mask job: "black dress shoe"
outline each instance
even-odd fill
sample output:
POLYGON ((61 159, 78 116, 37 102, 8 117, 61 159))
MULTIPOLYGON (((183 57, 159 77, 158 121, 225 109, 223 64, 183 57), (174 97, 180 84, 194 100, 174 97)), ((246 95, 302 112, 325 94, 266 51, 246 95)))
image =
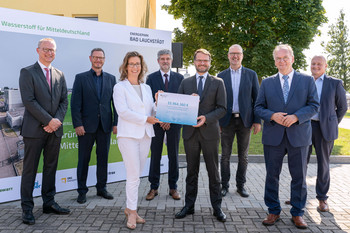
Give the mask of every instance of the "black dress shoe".
POLYGON ((217 210, 215 212, 215 209, 213 214, 217 219, 218 221, 222 222, 226 222, 226 216, 223 212, 221 208, 217 210))
POLYGON ((78 203, 82 204, 86 202, 86 194, 79 194, 77 200, 78 203))
POLYGON ((249 195, 247 191, 246 191, 244 187, 240 188, 237 188, 237 193, 239 193, 241 197, 249 197, 249 195))
POLYGON ((106 190, 102 190, 104 191, 97 191, 97 196, 100 196, 106 199, 109 199, 110 200, 114 198, 113 195, 106 190))
POLYGON ((54 205, 48 206, 43 206, 43 213, 52 213, 60 215, 67 215, 71 212, 70 211, 69 209, 60 207, 57 203, 52 204, 54 205))
POLYGON ((35 220, 34 216, 32 212, 32 210, 26 210, 22 212, 22 220, 24 224, 32 225, 35 224, 35 220))
POLYGON ((187 215, 194 214, 194 207, 188 207, 186 206, 182 208, 182 210, 175 214, 175 218, 180 219, 186 217, 187 215))
POLYGON ((222 188, 221 193, 222 197, 225 197, 227 195, 228 191, 228 189, 226 188, 222 188))

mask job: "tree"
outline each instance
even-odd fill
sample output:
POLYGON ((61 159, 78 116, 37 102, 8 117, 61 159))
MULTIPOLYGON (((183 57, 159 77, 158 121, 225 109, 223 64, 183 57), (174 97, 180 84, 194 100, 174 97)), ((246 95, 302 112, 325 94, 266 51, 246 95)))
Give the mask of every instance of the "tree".
POLYGON ((325 49, 328 54, 327 59, 328 57, 328 73, 333 76, 342 79, 344 83, 344 88, 349 91, 350 87, 350 42, 348 38, 348 34, 349 32, 347 27, 345 24, 345 13, 341 9, 340 15, 335 24, 331 25, 328 34, 331 38, 325 47, 325 49))
POLYGON ((211 72, 215 73, 226 69, 229 65, 227 57, 228 48, 233 44, 240 44, 244 50, 244 56, 243 65, 255 70, 260 78, 276 73, 272 53, 275 46, 280 43, 287 43, 292 46, 295 54, 295 69, 304 68, 306 64, 302 51, 307 48, 312 41, 315 34, 320 33, 317 27, 326 22, 325 11, 322 5, 322 0, 171 0, 171 4, 162 7, 175 17, 175 19, 182 19, 184 32, 177 28, 174 30, 176 42, 183 42, 184 46, 184 64, 189 66, 193 61, 193 54, 195 50, 202 47, 209 50, 213 57, 211 72))

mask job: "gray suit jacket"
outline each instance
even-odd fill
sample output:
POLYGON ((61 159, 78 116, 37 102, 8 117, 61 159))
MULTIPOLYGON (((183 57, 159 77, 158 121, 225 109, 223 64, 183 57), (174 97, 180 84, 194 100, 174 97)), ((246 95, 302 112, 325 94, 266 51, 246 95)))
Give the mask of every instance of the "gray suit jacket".
MULTIPOLYGON (((51 92, 45 76, 39 64, 36 62, 35 64, 22 69, 20 73, 19 84, 22 101, 25 107, 24 117, 23 120, 21 134, 23 137, 38 138, 43 137, 46 133, 42 127, 48 125, 52 118, 56 118, 63 122, 67 109, 68 104, 67 95, 67 88, 65 79, 63 73, 59 70, 53 67, 51 69, 51 92)), ((63 134, 63 127, 61 126, 55 133, 57 137, 61 137, 63 134)))
MULTIPOLYGON (((204 89, 202 95, 200 99, 198 116, 203 115, 206 117, 206 121, 204 125, 199 128, 201 134, 206 140, 210 140, 219 139, 220 135, 219 120, 221 118, 225 115, 226 111, 226 92, 223 80, 208 74, 205 83, 204 89)), ((193 76, 183 80, 180 85, 178 93, 182 94, 186 94, 190 95, 197 92, 197 87, 196 76, 193 76)), ((185 125, 183 128, 183 135, 182 133, 184 139, 189 139, 192 135, 195 129, 195 128, 191 126, 185 125)))

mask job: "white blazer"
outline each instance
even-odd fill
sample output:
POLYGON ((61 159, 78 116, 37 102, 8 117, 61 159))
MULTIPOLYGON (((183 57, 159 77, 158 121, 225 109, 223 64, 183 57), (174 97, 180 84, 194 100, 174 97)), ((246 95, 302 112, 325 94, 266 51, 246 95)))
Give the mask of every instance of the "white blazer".
POLYGON ((154 105, 151 88, 146 84, 140 83, 142 95, 143 100, 141 100, 136 92, 133 87, 127 79, 119 82, 114 86, 113 97, 114 104, 118 115, 117 133, 117 137, 128 137, 138 139, 144 138, 145 133, 150 137, 155 136, 154 132, 153 125, 147 122, 147 117, 154 115, 154 105))

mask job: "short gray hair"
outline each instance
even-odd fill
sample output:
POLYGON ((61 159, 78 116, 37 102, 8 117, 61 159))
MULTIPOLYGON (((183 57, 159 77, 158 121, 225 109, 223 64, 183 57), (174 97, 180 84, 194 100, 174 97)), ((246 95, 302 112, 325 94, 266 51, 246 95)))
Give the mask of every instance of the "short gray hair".
POLYGON ((273 51, 273 58, 275 58, 275 53, 278 52, 278 51, 283 49, 288 50, 291 56, 294 57, 294 53, 292 47, 290 45, 286 44, 279 44, 281 45, 277 45, 273 51))
POLYGON ((41 44, 46 41, 51 42, 54 46, 56 50, 56 43, 54 39, 50 38, 45 38, 41 39, 38 43, 38 48, 40 48, 41 44))
POLYGON ((160 59, 160 56, 165 55, 170 55, 171 59, 173 59, 173 54, 171 50, 167 49, 163 49, 159 51, 158 51, 157 55, 157 59, 160 59))

